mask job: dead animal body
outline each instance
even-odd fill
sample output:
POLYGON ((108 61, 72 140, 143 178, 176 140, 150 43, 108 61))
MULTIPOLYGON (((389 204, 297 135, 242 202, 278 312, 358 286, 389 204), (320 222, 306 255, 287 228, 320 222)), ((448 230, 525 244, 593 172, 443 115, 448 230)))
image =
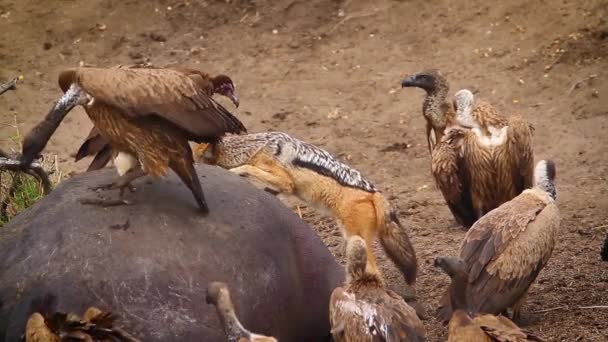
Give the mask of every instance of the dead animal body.
POLYGON ((210 282, 207 287, 207 293, 206 298, 207 304, 211 304, 216 306, 217 312, 228 342, 277 342, 276 338, 261 335, 250 332, 242 325, 237 316, 231 298, 230 291, 225 283, 217 282, 210 282))
POLYGON ((251 176, 264 183, 269 193, 293 195, 317 208, 328 211, 338 220, 345 238, 357 235, 363 238, 367 245, 367 261, 370 272, 377 272, 376 259, 372 251, 374 239, 378 236, 385 251, 403 274, 407 283, 413 285, 416 279, 417 263, 415 252, 407 234, 406 228, 400 222, 395 211, 384 196, 356 170, 344 164, 327 152, 311 144, 299 140, 281 132, 266 132, 242 135, 227 135, 217 144, 202 144, 195 148, 196 158, 208 164, 218 165, 242 176, 251 176))
MULTIPOLYGON (((44 119, 30 131, 23 141, 22 164, 26 167, 37 157, 68 112, 77 105, 82 105, 102 137, 107 140, 113 151, 127 155, 139 164, 129 169, 113 183, 98 188, 120 189, 120 196, 133 180, 146 174, 156 177, 165 176, 170 167, 192 192, 202 212, 206 215, 208 209, 201 186, 193 166, 192 152, 188 142, 215 142, 226 133, 245 133, 245 128, 239 120, 209 96, 209 81, 202 73, 191 70, 178 70, 154 68, 77 68, 60 72, 59 84, 64 93, 44 119)), ((233 84, 226 76, 225 81, 233 84)))
POLYGON ((366 243, 358 236, 351 236, 347 242, 347 279, 344 287, 338 287, 333 291, 330 302, 330 313, 331 331, 334 341, 339 342, 406 341, 425 341, 426 331, 415 310, 411 307, 396 293, 386 288, 383 281, 378 274, 366 270, 366 243))
POLYGON ((450 315, 449 319, 448 334, 448 342, 496 342, 500 341, 511 342, 521 342, 544 341, 543 339, 530 332, 520 328, 505 316, 497 316, 490 314, 479 314, 469 306, 467 294, 467 289, 468 283, 467 279, 466 266, 463 260, 457 257, 440 257, 434 260, 434 265, 440 268, 451 277, 451 283, 450 287, 449 298, 453 311, 450 315))
POLYGON ((456 111, 456 124, 447 129, 444 136, 432 153, 431 170, 436 182, 457 222, 468 228, 489 211, 510 200, 532 185, 534 164, 531 140, 533 135, 530 126, 518 115, 511 116, 508 120, 503 118, 489 105, 475 106, 472 93, 467 90, 460 90, 455 97, 454 104, 456 111))
MULTIPOLYGON (((460 257, 464 263, 465 271, 468 276, 467 287, 465 295, 470 309, 474 312, 496 314, 505 313, 508 308, 513 308, 513 319, 518 320, 529 288, 540 272, 547 264, 551 256, 559 233, 560 221, 559 210, 555 203, 556 196, 555 183, 555 164, 550 160, 538 161, 535 171, 535 185, 510 201, 491 211, 476 222, 467 233, 460 249, 460 257)), ((450 293, 454 290, 452 284, 441 301, 437 317, 444 321, 449 320, 454 309, 450 303, 450 293)))

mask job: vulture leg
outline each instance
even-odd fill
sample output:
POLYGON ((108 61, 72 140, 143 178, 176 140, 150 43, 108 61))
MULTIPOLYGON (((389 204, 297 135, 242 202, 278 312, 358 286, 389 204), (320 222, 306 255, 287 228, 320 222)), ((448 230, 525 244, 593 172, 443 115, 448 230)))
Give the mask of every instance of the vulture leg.
POLYGON ((199 178, 194 167, 194 163, 191 150, 186 157, 176 160, 170 161, 169 166, 180 178, 187 186, 191 191, 203 215, 205 216, 209 213, 209 209, 207 205, 199 178))
POLYGON ((512 316, 512 320, 516 322, 521 321, 521 315, 523 307, 525 304, 527 297, 527 291, 516 304, 512 306, 512 311, 513 309, 512 316))
POLYGON ((109 184, 105 184, 90 188, 92 190, 108 190, 119 189, 119 199, 81 199, 80 204, 97 205, 105 207, 132 204, 123 198, 125 189, 129 189, 132 193, 135 189, 131 184, 134 180, 147 174, 142 168, 136 168, 128 171, 113 182, 109 184))

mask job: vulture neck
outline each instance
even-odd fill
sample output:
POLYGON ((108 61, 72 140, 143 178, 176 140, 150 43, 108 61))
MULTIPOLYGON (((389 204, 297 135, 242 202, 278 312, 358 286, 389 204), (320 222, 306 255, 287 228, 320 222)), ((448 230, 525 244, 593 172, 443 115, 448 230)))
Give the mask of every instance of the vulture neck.
POLYGON ((218 300, 217 306, 217 310, 220 318, 221 323, 227 336, 229 341, 239 341, 239 338, 245 337, 249 337, 249 332, 244 328, 238 319, 235 312, 231 302, 226 296, 221 296, 218 300))
POLYGON ((557 195, 556 190, 554 179, 554 175, 555 171, 550 171, 546 161, 542 161, 538 163, 538 164, 535 170, 535 185, 540 189, 548 193, 553 200, 555 200, 557 195), (554 173, 551 177, 550 173, 554 173))
POLYGON ((87 94, 77 85, 73 84, 57 102, 41 122, 32 129, 24 139, 23 144, 21 162, 23 166, 29 166, 33 160, 37 157, 44 148, 58 127, 69 111, 78 105, 86 103, 87 99, 87 94))
POLYGON ((446 101, 448 90, 448 88, 443 86, 438 86, 433 89, 428 91, 423 104, 423 113, 426 119, 431 123, 432 127, 436 130, 442 130, 446 127, 445 116, 445 112, 449 105, 446 101))
POLYGON ((452 276, 452 282, 450 288, 450 297, 452 308, 454 312, 461 310, 468 313, 468 307, 466 297, 466 291, 468 279, 466 273, 462 272, 458 272, 452 276))

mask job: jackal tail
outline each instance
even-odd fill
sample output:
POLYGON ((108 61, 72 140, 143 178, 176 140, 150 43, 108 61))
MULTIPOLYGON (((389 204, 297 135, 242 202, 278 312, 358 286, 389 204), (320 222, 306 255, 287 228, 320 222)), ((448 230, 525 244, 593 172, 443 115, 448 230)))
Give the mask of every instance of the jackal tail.
POLYGON ((402 273, 406 281, 410 285, 414 285, 416 280, 417 268, 417 260, 414 248, 411 243, 406 229, 399 220, 396 210, 392 208, 385 197, 379 193, 374 194, 374 204, 378 221, 379 233, 379 239, 386 253, 391 260, 402 273))

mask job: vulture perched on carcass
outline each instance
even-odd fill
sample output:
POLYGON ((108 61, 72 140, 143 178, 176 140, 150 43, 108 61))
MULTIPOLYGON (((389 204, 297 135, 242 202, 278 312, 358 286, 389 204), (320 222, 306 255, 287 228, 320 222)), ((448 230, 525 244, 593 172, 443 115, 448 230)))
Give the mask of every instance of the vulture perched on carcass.
POLYGON ((401 296, 386 288, 379 274, 366 270, 366 243, 360 236, 351 236, 347 242, 347 278, 345 286, 336 288, 332 293, 330 301, 330 314, 331 332, 334 342, 385 341, 425 341, 426 331, 415 310, 406 303, 401 296))
POLYGON ((444 134, 445 129, 453 124, 455 114, 451 102, 447 100, 449 89, 449 85, 447 79, 439 70, 432 69, 409 76, 402 81, 402 87, 416 87, 425 90, 426 94, 423 104, 422 112, 426 122, 426 137, 430 154, 434 149, 436 144, 440 142, 444 134))
MULTIPOLYGON (((518 320, 529 288, 540 272, 547 264, 552 254, 556 241, 560 225, 560 217, 558 208, 555 203, 556 195, 555 181, 556 171, 554 162, 550 160, 543 160, 537 163, 534 173, 535 185, 532 189, 527 189, 510 201, 491 211, 476 222, 466 234, 460 249, 460 257, 465 265, 465 271, 468 276, 466 298, 470 309, 474 312, 496 314, 504 313, 509 308, 513 308, 513 319, 518 320)), ((450 293, 454 290, 451 285, 441 301, 437 317, 445 322, 452 316, 453 308, 450 302, 450 293)))
POLYGON ((54 306, 55 298, 52 296, 47 296, 33 303, 32 313, 27 320, 24 334, 21 339, 23 342, 45 342, 76 341, 103 342, 107 341, 124 342, 140 342, 140 340, 132 336, 121 328, 116 326, 117 317, 109 312, 104 312, 95 307, 89 307, 81 318, 74 314, 67 314, 50 310, 54 306))
MULTIPOLYGON (((86 171, 96 170, 102 168, 112 159, 119 175, 123 175, 130 169, 138 165, 138 161, 130 155, 120 152, 116 152, 112 150, 108 140, 104 138, 96 127, 93 127, 75 155, 76 162, 88 156, 95 156, 86 171)), ((238 109, 239 103, 239 99, 237 94, 235 85, 229 77, 225 75, 218 75, 214 77, 200 71, 186 68, 174 67, 169 69, 171 69, 183 72, 183 73, 197 75, 203 78, 207 83, 204 87, 209 97, 217 93, 218 94, 228 97, 238 109)), ((127 66, 117 66, 116 68, 158 68, 150 66, 140 65, 131 65, 127 66)))
POLYGON ((249 331, 242 325, 237 316, 230 296, 230 292, 226 284, 219 282, 212 282, 208 284, 206 298, 207 304, 212 304, 216 306, 217 312, 228 342, 277 342, 276 338, 255 334, 249 331))
POLYGON ((448 296, 453 310, 449 318, 448 335, 448 342, 498 342, 502 341, 517 342, 545 341, 543 339, 527 331, 520 328, 505 316, 496 316, 492 314, 479 314, 474 310, 472 310, 468 302, 467 291, 468 284, 465 261, 457 257, 437 257, 434 262, 435 267, 441 268, 451 279, 450 290, 448 296))
MULTIPOLYGON (((59 76, 59 84, 64 94, 56 103, 41 123, 35 126, 24 139, 21 163, 25 168, 37 157, 68 112, 77 105, 82 105, 102 137, 106 139, 115 153, 127 155, 133 165, 112 184, 99 186, 98 189, 120 189, 121 202, 124 189, 128 188, 133 180, 147 174, 156 177, 165 176, 170 168, 175 172, 192 192, 202 213, 207 214, 209 210, 195 168, 189 141, 215 143, 226 133, 238 134, 247 131, 242 123, 223 107, 212 99, 209 94, 210 83, 208 76, 198 71, 186 69, 136 68, 76 68, 63 71, 59 76)), ((219 88, 226 89, 226 94, 235 89, 228 77, 221 77, 219 88)), ((104 206, 105 201, 98 201, 104 206)))
POLYGON ((503 120, 491 106, 483 104, 476 108, 472 93, 467 90, 461 90, 456 94, 453 102, 456 110, 454 125, 445 130, 445 135, 433 151, 431 161, 431 171, 456 221, 465 227, 470 227, 481 217, 493 209, 510 200, 532 185, 533 169, 533 156, 531 142, 532 133, 529 125, 518 114, 504 120, 508 125, 499 124, 503 120))

